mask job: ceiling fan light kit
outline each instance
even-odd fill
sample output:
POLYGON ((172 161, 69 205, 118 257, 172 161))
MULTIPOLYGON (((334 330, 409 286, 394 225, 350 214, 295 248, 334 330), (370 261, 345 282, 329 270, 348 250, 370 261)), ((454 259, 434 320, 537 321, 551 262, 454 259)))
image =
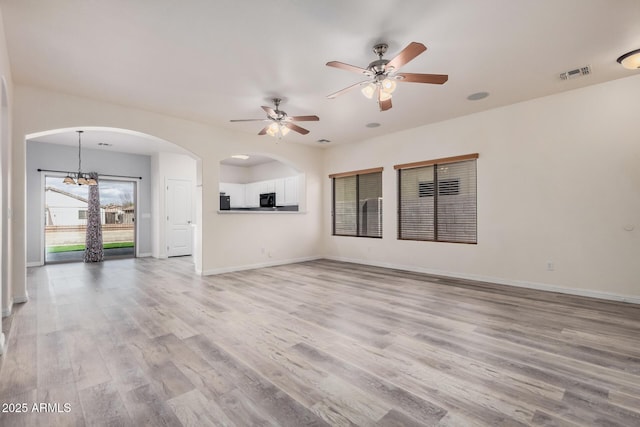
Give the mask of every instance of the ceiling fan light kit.
POLYGON ((229 120, 232 122, 249 122, 254 121, 271 122, 260 131, 257 135, 268 135, 279 139, 288 134, 290 130, 292 130, 303 135, 307 135, 310 131, 297 125, 292 122, 301 121, 319 121, 319 117, 314 115, 304 116, 288 116, 285 111, 279 110, 280 101, 283 101, 279 98, 274 98, 273 101, 276 109, 266 106, 261 107, 267 114, 267 119, 249 119, 229 120))
POLYGON ((283 124, 275 122, 268 126, 266 133, 270 136, 280 138, 287 135, 288 134, 290 130, 284 125, 283 124))
POLYGON ((332 99, 357 87, 361 87, 361 91, 365 97, 371 99, 375 97, 378 102, 380 111, 386 111, 392 107, 391 97, 396 88, 396 82, 407 82, 437 84, 444 84, 448 79, 448 75, 432 74, 400 73, 398 71, 401 67, 425 51, 426 47, 422 43, 412 42, 391 60, 382 59, 389 46, 384 43, 377 44, 373 47, 373 51, 379 58, 373 61, 365 68, 355 66, 337 61, 330 61, 325 65, 353 72, 366 76, 368 79, 354 84, 327 96, 332 99))

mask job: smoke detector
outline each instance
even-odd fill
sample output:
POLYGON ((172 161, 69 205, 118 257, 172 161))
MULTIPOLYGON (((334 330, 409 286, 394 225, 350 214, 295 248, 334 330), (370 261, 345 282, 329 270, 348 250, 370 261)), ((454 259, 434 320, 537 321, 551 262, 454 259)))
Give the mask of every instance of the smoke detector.
POLYGON ((567 71, 560 74, 560 79, 563 80, 573 79, 574 78, 583 76, 588 75, 591 73, 591 69, 589 65, 586 66, 567 71))

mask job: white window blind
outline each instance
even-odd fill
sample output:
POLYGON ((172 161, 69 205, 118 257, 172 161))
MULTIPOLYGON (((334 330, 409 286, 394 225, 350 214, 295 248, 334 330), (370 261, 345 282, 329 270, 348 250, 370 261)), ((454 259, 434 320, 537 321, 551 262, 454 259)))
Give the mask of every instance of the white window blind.
POLYGON ((362 175, 358 175, 359 221, 359 235, 369 237, 382 237, 382 173, 378 172, 362 175))
POLYGON ((357 213, 358 209, 357 196, 357 176, 348 176, 350 177, 334 178, 334 213, 333 217, 334 221, 333 232, 334 235, 340 235, 357 236, 357 213))
POLYGON ((333 181, 333 235, 368 237, 382 237, 382 168, 342 174, 330 175, 333 181))
POLYGON ((477 154, 397 166, 399 183, 399 224, 398 239, 470 243, 477 243, 477 226, 476 163, 477 154))

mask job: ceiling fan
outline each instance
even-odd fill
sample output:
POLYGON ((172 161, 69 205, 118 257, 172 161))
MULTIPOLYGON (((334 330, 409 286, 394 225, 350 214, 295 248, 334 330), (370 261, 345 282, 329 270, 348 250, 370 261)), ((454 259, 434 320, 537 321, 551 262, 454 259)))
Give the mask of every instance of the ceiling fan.
POLYGON ((275 110, 267 106, 260 107, 267 113, 267 119, 251 119, 229 120, 232 122, 242 122, 255 121, 272 122, 263 128, 257 135, 268 135, 280 138, 286 135, 291 129, 305 136, 309 131, 291 122, 310 121, 319 121, 319 117, 314 115, 302 116, 288 116, 285 111, 279 110, 279 105, 282 100, 279 98, 274 98, 275 110))
POLYGON ((398 69, 415 58, 427 49, 422 43, 412 42, 391 60, 382 59, 389 46, 384 43, 377 44, 373 47, 373 51, 379 58, 371 63, 365 69, 336 61, 330 61, 325 65, 365 75, 368 79, 354 84, 327 96, 332 99, 348 91, 361 86, 362 93, 368 98, 376 97, 381 111, 386 111, 392 107, 391 96, 396 87, 396 81, 435 84, 444 84, 448 79, 448 75, 434 74, 398 73, 398 69))

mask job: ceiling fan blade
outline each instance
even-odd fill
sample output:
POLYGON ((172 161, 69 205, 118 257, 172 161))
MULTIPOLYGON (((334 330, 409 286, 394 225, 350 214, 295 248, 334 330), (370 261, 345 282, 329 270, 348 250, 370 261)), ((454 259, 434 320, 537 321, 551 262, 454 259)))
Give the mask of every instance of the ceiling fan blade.
POLYGON ((291 116, 287 118, 291 120, 292 121, 319 121, 319 117, 314 115, 309 115, 307 116, 291 116))
POLYGON ((415 42, 411 42, 408 46, 403 49, 400 53, 387 63, 386 68, 388 70, 397 70, 404 65, 412 60, 427 49, 423 44, 415 42))
POLYGON ((236 119, 234 120, 230 120, 230 122, 248 122, 263 121, 267 121, 270 119, 236 119))
POLYGON ((405 73, 397 73, 394 77, 398 78, 398 81, 405 82, 427 83, 434 84, 444 84, 448 79, 448 75, 434 74, 427 74, 405 73))
POLYGON ((336 98, 336 97, 353 89, 365 83, 369 83, 369 80, 365 80, 354 84, 338 91, 329 95, 327 95, 327 98, 332 99, 336 98))
POLYGON ((372 74, 369 70, 344 63, 337 61, 331 61, 326 63, 327 66, 329 66, 349 71, 354 72, 359 74, 372 75, 372 74))
POLYGON ((275 117, 277 116, 275 111, 270 107, 266 106, 261 106, 262 109, 270 116, 275 117))
POLYGON ((384 100, 381 99, 382 91, 378 90, 377 89, 378 97, 378 102, 380 110, 380 111, 384 111, 388 110, 392 107, 392 103, 391 98, 384 100))
POLYGON ((259 135, 264 135, 266 134, 268 129, 269 129, 269 126, 265 126, 258 134, 259 135))
POLYGON ((303 135, 305 135, 309 133, 309 131, 308 130, 296 125, 292 123, 284 123, 284 126, 303 135))

